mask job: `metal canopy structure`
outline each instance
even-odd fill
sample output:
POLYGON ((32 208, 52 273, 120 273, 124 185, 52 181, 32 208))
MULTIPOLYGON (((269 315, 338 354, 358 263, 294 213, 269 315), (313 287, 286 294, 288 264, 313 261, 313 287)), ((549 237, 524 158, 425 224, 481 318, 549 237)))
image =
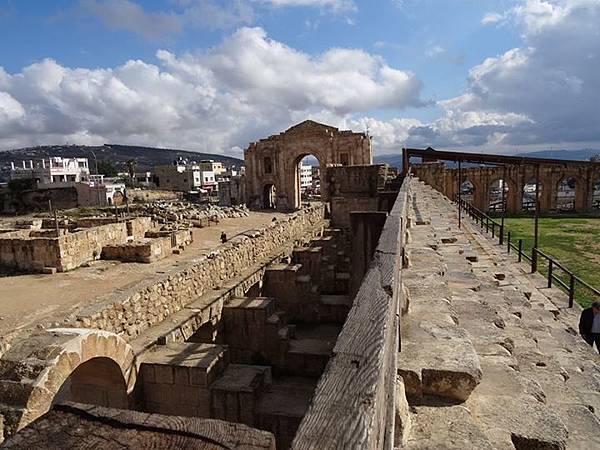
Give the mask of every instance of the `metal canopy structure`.
MULTIPOLYGON (((484 165, 491 165, 504 167, 504 181, 506 177, 506 167, 511 166, 530 166, 535 168, 536 172, 535 206, 534 217, 534 242, 532 252, 532 272, 537 271, 537 259, 539 240, 539 225, 540 201, 539 192, 540 178, 539 173, 540 165, 551 166, 557 166, 576 165, 591 168, 600 172, 600 162, 556 159, 490 154, 481 154, 465 152, 441 151, 429 147, 425 149, 403 148, 403 166, 402 171, 404 176, 408 173, 410 166, 410 158, 415 157, 421 158, 423 162, 452 161, 458 163, 458 224, 461 228, 462 210, 461 187, 462 177, 462 163, 470 163, 484 165)), ((502 245, 504 237, 504 222, 506 210, 505 204, 502 213, 502 220, 500 230, 500 245, 502 245)), ((502 189, 502 201, 505 201, 504 189, 502 189)))
POLYGON ((459 162, 457 161, 479 164, 508 165, 535 165, 539 164, 564 166, 566 164, 574 164, 584 166, 590 166, 600 170, 600 162, 543 158, 489 154, 481 154, 465 152, 445 151, 440 151, 429 147, 425 149, 403 148, 403 172, 409 165, 411 157, 419 157, 427 161, 445 160, 459 162))

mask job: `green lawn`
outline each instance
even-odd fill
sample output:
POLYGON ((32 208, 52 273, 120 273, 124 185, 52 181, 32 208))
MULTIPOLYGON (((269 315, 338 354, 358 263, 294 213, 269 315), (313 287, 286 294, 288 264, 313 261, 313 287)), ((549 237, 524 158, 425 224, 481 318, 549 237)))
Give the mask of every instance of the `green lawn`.
MULTIPOLYGON (((553 257, 577 276, 600 291, 600 218, 540 218, 539 223, 539 249, 553 257)), ((506 230, 511 230, 511 241, 524 240, 524 246, 530 256, 533 240, 534 222, 532 218, 507 218, 505 222, 506 230)), ((583 306, 587 306, 592 302, 600 299, 584 287, 577 283, 575 300, 583 306)), ((540 258, 539 271, 547 275, 547 268, 546 259, 540 258)), ((553 272, 568 284, 568 278, 563 276, 563 272, 556 268, 553 272)))

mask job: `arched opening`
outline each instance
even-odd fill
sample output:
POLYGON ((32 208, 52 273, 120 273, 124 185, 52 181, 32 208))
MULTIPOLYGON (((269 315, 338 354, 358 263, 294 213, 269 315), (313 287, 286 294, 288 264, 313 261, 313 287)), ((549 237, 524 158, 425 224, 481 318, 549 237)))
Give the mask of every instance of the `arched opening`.
POLYGON ((95 357, 79 365, 64 382, 53 399, 52 404, 68 401, 118 408, 128 408, 127 387, 120 366, 113 360, 107 357, 95 357))
POLYGON ((575 210, 576 182, 575 178, 571 177, 566 177, 558 183, 555 202, 556 202, 556 211, 571 211, 575 210))
POLYGON ((592 189, 592 209, 596 210, 600 210, 600 179, 598 179, 593 182, 592 189))
POLYGON ((474 184, 471 181, 467 180, 462 183, 461 182, 460 189, 461 199, 469 203, 473 203, 474 198, 475 188, 474 184))
MULTIPOLYGON (((536 187, 537 183, 535 178, 527 182, 523 187, 522 206, 522 210, 527 211, 534 211, 536 207, 536 187)), ((538 195, 541 198, 543 188, 543 184, 539 182, 539 187, 537 187, 539 191, 538 195)))
POLYGON ((295 178, 295 196, 297 205, 300 205, 302 201, 321 201, 320 161, 312 154, 303 154, 297 158, 295 165, 296 169, 295 178))
POLYGON ((319 169, 320 165, 318 159, 311 155, 307 155, 302 158, 298 164, 298 173, 299 187, 301 195, 301 200, 310 201, 308 200, 320 199, 320 173, 319 169))
POLYGON ((263 209, 277 209, 277 194, 276 189, 274 184, 266 184, 263 189, 263 209))
POLYGON ((488 193, 489 203, 488 208, 490 212, 504 212, 506 209, 506 205, 508 197, 509 187, 507 182, 503 179, 499 179, 490 184, 488 193))

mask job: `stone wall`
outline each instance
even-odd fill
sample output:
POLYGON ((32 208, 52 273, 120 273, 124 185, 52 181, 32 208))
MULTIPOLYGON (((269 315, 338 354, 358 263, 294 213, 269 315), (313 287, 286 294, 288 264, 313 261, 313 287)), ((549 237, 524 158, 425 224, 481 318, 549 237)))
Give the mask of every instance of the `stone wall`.
POLYGON ((127 227, 128 235, 134 238, 139 238, 144 237, 147 231, 151 229, 153 225, 151 217, 140 217, 126 221, 127 227))
POLYGON ((128 189, 127 194, 131 202, 143 203, 148 202, 148 203, 156 201, 175 201, 183 199, 183 194, 176 192, 167 190, 149 189, 128 189))
POLYGON ((138 238, 130 242, 119 244, 115 244, 104 246, 101 255, 102 259, 112 260, 116 260, 124 262, 131 262, 150 263, 166 257, 172 254, 173 250, 189 245, 192 241, 192 233, 188 228, 167 233, 166 236, 151 238, 138 238))
POLYGON ((400 342, 400 329, 399 314, 405 302, 402 285, 403 252, 410 184, 410 179, 405 179, 396 201, 385 222, 374 253, 343 328, 338 337, 331 357, 315 391, 307 412, 303 418, 291 447, 296 450, 320 448, 395 448, 402 442, 395 442, 394 430, 397 414, 397 401, 401 399, 396 390, 397 366, 397 354, 400 342))
POLYGON ((52 267, 56 267, 58 271, 66 271, 74 269, 91 260, 99 259, 103 247, 106 245, 122 243, 127 240, 127 227, 125 222, 109 224, 80 231, 62 236, 58 239, 58 244, 60 251, 59 258, 52 267))
MULTIPOLYGON (((492 188, 499 188, 498 182, 505 178, 506 188, 506 210, 511 214, 518 214, 527 209, 523 204, 525 195, 524 190, 525 184, 534 183, 537 175, 535 166, 530 164, 484 167, 462 167, 461 182, 471 182, 473 186, 472 203, 479 209, 486 212, 490 209, 490 205, 492 198, 491 192, 492 188)), ((540 183, 539 206, 541 213, 553 213, 560 209, 558 195, 560 183, 570 178, 575 182, 573 205, 573 211, 580 213, 594 212, 594 185, 600 181, 600 169, 586 161, 578 163, 566 162, 564 166, 541 164, 539 170, 540 183)), ((411 170, 414 175, 445 195, 452 200, 456 198, 459 190, 458 169, 448 167, 442 162, 430 162, 411 165, 411 170)))
POLYGON ((327 168, 325 174, 331 206, 331 219, 333 227, 350 228, 350 213, 354 211, 390 211, 397 194, 386 190, 389 184, 395 178, 395 172, 386 165, 372 165, 368 166, 344 166, 327 168))
POLYGON ((68 325, 74 327, 97 328, 123 335, 128 340, 132 339, 148 328, 161 322, 204 294, 224 285, 228 280, 245 272, 250 266, 271 254, 279 253, 289 247, 290 252, 293 245, 309 236, 311 231, 323 225, 324 210, 322 204, 316 204, 305 208, 281 220, 274 221, 267 227, 237 236, 221 246, 215 251, 183 266, 176 267, 166 273, 142 282, 122 293, 117 293, 100 303, 81 310, 71 318, 68 325))
POLYGON ((0 265, 23 271, 41 271, 45 266, 55 267, 54 265, 60 258, 59 254, 59 249, 56 238, 45 238, 41 237, 37 238, 21 237, 2 237, 0 240, 0 265))
POLYGON ((331 204, 331 220, 333 226, 343 228, 350 228, 350 212, 355 211, 378 211, 378 197, 332 197, 330 202, 331 204))
POLYGON ((91 260, 99 259, 104 246, 125 243, 129 235, 128 230, 135 237, 141 237, 152 224, 149 217, 132 218, 128 222, 112 223, 85 229, 71 233, 61 233, 60 237, 33 237, 27 232, 5 233, 0 240, 0 265, 11 267, 25 271, 40 271, 46 267, 53 267, 60 271, 66 271, 74 269, 91 260))

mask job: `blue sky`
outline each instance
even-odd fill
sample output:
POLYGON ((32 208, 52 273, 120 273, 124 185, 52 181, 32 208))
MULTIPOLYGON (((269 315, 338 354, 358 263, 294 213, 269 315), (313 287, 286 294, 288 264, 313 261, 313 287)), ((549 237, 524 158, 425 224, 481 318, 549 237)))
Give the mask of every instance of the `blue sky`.
POLYGON ((25 145, 69 142, 87 144, 110 142, 158 145, 239 155, 248 142, 279 131, 308 117, 337 126, 361 131, 369 128, 377 154, 395 152, 404 145, 495 151, 597 146, 600 138, 600 74, 600 0, 388 0, 370 1, 336 0, 165 0, 161 1, 121 0, 0 0, 0 150, 25 145))

